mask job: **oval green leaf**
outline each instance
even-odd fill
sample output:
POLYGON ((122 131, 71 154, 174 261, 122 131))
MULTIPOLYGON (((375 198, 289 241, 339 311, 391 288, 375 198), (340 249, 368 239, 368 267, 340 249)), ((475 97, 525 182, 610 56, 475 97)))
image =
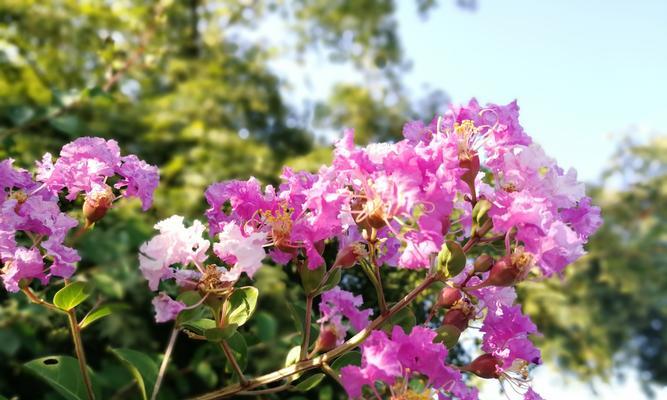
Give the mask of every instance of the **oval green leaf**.
POLYGON ((323 379, 325 375, 322 373, 318 373, 311 376, 299 383, 295 386, 294 390, 302 392, 308 391, 316 387, 323 379))
POLYGON ((132 375, 137 385, 143 399, 146 400, 150 397, 156 381, 158 373, 158 365, 151 357, 143 353, 130 349, 109 349, 128 369, 132 375))
POLYGON ((91 292, 90 286, 84 282, 73 282, 60 289, 55 295, 53 301, 54 305, 63 310, 68 311, 74 308, 84 301, 90 296, 91 292))
POLYGON ((258 296, 258 289, 254 287, 242 287, 235 290, 233 294, 227 299, 225 307, 226 311, 225 320, 226 324, 236 324, 237 326, 241 326, 247 322, 256 308, 258 296))
POLYGON ((236 331, 237 327, 234 323, 223 328, 216 327, 204 330, 204 335, 208 341, 215 342, 219 342, 227 339, 231 337, 236 331))
POLYGON ((80 371, 78 362, 75 358, 67 356, 50 356, 30 361, 23 366, 30 372, 51 386, 58 393, 68 400, 87 400, 87 391, 80 371))
POLYGON ((184 322, 180 325, 184 328, 198 335, 204 335, 206 331, 212 329, 217 328, 217 325, 215 321, 211 319, 202 318, 202 319, 193 320, 184 322))
POLYGON ((340 268, 336 268, 329 276, 327 280, 321 287, 318 291, 318 294, 321 293, 325 292, 332 289, 339 284, 342 276, 342 269, 340 268))
POLYGON ((361 365, 361 353, 356 351, 351 351, 344 354, 339 357, 333 361, 330 365, 332 369, 338 373, 340 373, 340 369, 346 366, 350 365, 354 365, 358 366, 361 365))

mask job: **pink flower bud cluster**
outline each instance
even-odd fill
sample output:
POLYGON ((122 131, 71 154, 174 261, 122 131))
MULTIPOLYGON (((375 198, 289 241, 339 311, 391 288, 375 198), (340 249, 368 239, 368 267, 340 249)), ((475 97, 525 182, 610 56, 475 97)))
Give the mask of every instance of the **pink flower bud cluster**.
POLYGON ((48 152, 38 164, 36 177, 26 170, 14 167, 12 158, 0 161, 0 259, 2 266, 0 273, 5 289, 12 292, 19 291, 22 279, 26 282, 36 278, 46 285, 51 277, 70 278, 80 257, 76 250, 66 245, 65 240, 70 230, 78 225, 77 221, 61 211, 59 195, 64 194, 67 200, 74 201, 81 192, 85 192, 84 216, 91 224, 103 216, 116 198, 111 188, 106 185, 106 180, 116 175, 120 178, 115 187, 119 189, 124 188, 123 195, 127 197, 140 197, 145 210, 151 205, 153 192, 158 183, 158 170, 133 155, 122 157, 116 141, 98 138, 82 137, 64 146, 55 164, 48 152))

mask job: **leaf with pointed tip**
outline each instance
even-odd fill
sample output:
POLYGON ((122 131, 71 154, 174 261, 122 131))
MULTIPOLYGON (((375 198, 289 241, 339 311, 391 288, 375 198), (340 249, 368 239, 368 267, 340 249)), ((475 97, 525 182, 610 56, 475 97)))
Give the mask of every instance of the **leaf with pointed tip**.
POLYGON ((340 369, 345 366, 352 365, 357 365, 357 366, 361 365, 361 353, 357 351, 351 351, 344 354, 339 357, 333 361, 330 365, 332 369, 338 373, 340 373, 340 369))
POLYGON ((98 320, 112 314, 114 311, 128 308, 128 306, 124 304, 117 304, 109 304, 103 305, 86 315, 79 325, 83 329, 98 320))
POLYGON ((317 373, 307 378, 295 386, 294 390, 302 392, 308 391, 316 387, 323 379, 325 375, 322 373, 317 373))
POLYGON ((60 289, 55 295, 53 301, 54 305, 63 310, 68 311, 74 308, 87 299, 91 293, 91 288, 86 282, 73 282, 60 289))
POLYGON ((143 399, 146 400, 150 397, 156 381, 158 373, 158 365, 152 358, 145 354, 131 349, 109 349, 128 369, 136 382, 143 399))

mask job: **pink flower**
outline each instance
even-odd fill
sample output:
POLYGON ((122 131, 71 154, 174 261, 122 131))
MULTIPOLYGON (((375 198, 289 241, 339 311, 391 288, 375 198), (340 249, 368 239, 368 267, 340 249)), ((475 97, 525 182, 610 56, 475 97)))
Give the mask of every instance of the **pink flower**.
POLYGON ((5 288, 8 292, 17 292, 19 289, 19 282, 23 279, 31 279, 35 278, 40 279, 44 285, 48 280, 44 272, 44 265, 42 257, 38 249, 34 248, 29 249, 22 247, 18 247, 10 261, 6 262, 1 274, 5 288))
POLYGON ((520 305, 512 306, 503 305, 497 308, 489 310, 480 331, 484 333, 483 339, 482 350, 495 356, 503 362, 501 367, 508 370, 517 359, 530 363, 537 364, 541 364, 540 352, 529 339, 528 336, 537 332, 537 328, 528 317, 522 314, 520 305))
POLYGON ((170 321, 176 319, 179 313, 186 308, 185 304, 179 301, 174 300, 165 293, 161 292, 152 300, 152 304, 155 310, 155 319, 157 323, 161 323, 170 321))
POLYGON ((216 255, 229 264, 233 264, 233 267, 220 278, 226 281, 237 281, 243 272, 251 278, 262 265, 262 262, 266 255, 264 250, 267 234, 264 232, 251 232, 245 235, 241 231, 238 225, 232 222, 225 224, 218 236, 220 242, 214 244, 213 248, 216 255))
POLYGON ((544 400, 540 395, 535 392, 532 388, 528 388, 528 389, 524 396, 524 400, 544 400))
POLYGON ((65 145, 61 150, 59 157, 53 166, 50 165, 50 155, 45 157, 44 161, 40 166, 39 176, 44 179, 44 183, 54 194, 64 188, 68 189, 67 200, 74 200, 80 192, 87 192, 91 190, 93 183, 102 184, 109 177, 115 174, 115 169, 120 163, 120 150, 116 141, 93 137, 81 137, 72 142, 65 145))
POLYGON ((357 331, 363 330, 369 324, 369 317, 374 313, 371 308, 362 310, 359 308, 363 303, 363 299, 361 295, 356 296, 352 293, 336 287, 323 293, 319 307, 322 317, 317 321, 323 325, 327 323, 334 325, 337 336, 337 344, 342 344, 348 329, 342 322, 342 318, 345 317, 349 320, 351 326, 357 331))
POLYGON ((148 282, 151 290, 157 290, 160 280, 173 278, 173 271, 170 267, 175 264, 181 264, 185 267, 192 263, 200 268, 207 257, 206 253, 210 245, 209 241, 201 238, 205 228, 203 224, 196 219, 190 227, 186 228, 183 222, 184 218, 180 216, 173 216, 156 224, 155 227, 160 233, 141 246, 139 258, 141 271, 148 282))
POLYGON ((8 189, 17 188, 25 188, 33 184, 32 178, 29 172, 23 169, 20 169, 13 167, 14 160, 10 158, 0 161, 0 187, 3 192, 8 189))
POLYGON ((402 375, 402 367, 398 359, 397 354, 399 346, 390 340, 384 332, 380 331, 373 331, 368 338, 362 345, 362 362, 361 367, 353 366, 346 366, 341 369, 341 381, 346 391, 351 398, 361 397, 362 389, 363 385, 373 386, 376 381, 382 381, 390 385, 394 383, 395 379, 402 375))
POLYGON ((113 186, 119 188, 126 187, 125 196, 132 197, 138 197, 142 203, 142 209, 145 211, 151 207, 153 200, 153 194, 157 187, 159 182, 159 172, 157 167, 148 164, 134 155, 129 155, 121 158, 122 164, 118 167, 116 167, 116 171, 123 179, 113 186))
POLYGON ((561 210, 560 215, 563 221, 569 225, 581 237, 587 240, 589 236, 596 232, 602 224, 602 220, 600 216, 600 208, 591 205, 591 199, 587 197, 573 207, 561 210))

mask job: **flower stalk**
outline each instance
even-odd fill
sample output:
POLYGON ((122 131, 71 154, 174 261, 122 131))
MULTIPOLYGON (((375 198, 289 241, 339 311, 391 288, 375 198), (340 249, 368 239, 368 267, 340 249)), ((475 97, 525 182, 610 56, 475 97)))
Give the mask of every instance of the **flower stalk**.
POLYGON ((80 333, 81 329, 76 318, 75 310, 73 309, 67 311, 69 325, 74 345, 77 358, 84 383, 86 387, 87 396, 89 400, 94 400, 95 398, 91 380, 88 372, 85 353, 80 333))

